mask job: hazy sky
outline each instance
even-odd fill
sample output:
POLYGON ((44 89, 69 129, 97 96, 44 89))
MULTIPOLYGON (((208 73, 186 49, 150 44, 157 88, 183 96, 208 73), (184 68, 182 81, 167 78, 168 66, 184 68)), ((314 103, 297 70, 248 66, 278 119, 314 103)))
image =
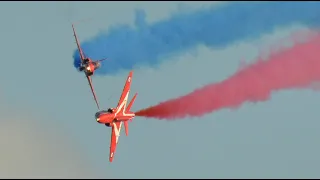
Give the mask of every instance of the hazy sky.
MULTIPOLYGON (((1 106, 1 142, 7 148, 1 148, 1 159, 7 156, 7 161, 0 161, 0 175, 7 177, 27 176, 64 177, 146 178, 319 178, 319 124, 318 116, 320 97, 319 93, 308 90, 291 90, 274 93, 270 101, 255 104, 248 103, 236 110, 223 110, 200 118, 186 119, 170 122, 136 117, 130 125, 128 138, 122 132, 113 164, 108 162, 110 135, 110 129, 95 122, 94 115, 97 110, 84 75, 76 71, 73 66, 72 54, 76 46, 69 21, 75 21, 87 18, 94 18, 90 22, 79 24, 76 28, 81 41, 94 36, 97 32, 117 23, 134 24, 134 8, 142 8, 146 10, 148 23, 167 17, 180 6, 178 2, 90 2, 69 3, 65 2, 2 2, 0 6, 0 17, 1 25, 0 42, 2 61, 0 96, 3 100, 1 106), (31 170, 23 170, 27 166, 31 170), (17 167, 14 172, 11 167, 17 167)), ((137 110, 170 98, 182 95, 208 83, 220 81, 228 77, 236 71, 241 57, 252 61, 257 55, 260 49, 291 32, 304 27, 296 26, 278 30, 275 34, 266 35, 252 42, 244 42, 240 44, 232 44, 226 49, 216 50, 198 46, 195 53, 186 53, 163 64, 156 69, 141 67, 134 71, 132 89, 131 93, 139 93, 132 110, 137 110)), ((105 109, 116 105, 128 72, 123 72, 116 76, 94 77, 93 81, 101 106, 105 109)), ((188 2, 197 8, 210 3, 188 2)))

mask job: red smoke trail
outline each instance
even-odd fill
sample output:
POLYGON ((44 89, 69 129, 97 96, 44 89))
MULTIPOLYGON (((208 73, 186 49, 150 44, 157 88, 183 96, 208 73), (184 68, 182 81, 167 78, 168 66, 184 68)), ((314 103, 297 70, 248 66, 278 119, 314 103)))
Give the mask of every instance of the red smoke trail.
MULTIPOLYGON (((271 54, 267 61, 259 59, 253 64, 247 66, 236 73, 229 78, 219 83, 211 84, 196 90, 191 93, 178 98, 166 101, 154 106, 136 112, 136 116, 141 116, 162 119, 172 119, 183 118, 187 116, 200 116, 224 108, 232 108, 240 106, 242 103, 247 102, 266 101, 270 96, 271 92, 283 89, 298 88, 305 88, 320 80, 320 35, 316 34, 310 41, 298 44, 289 49, 282 50, 281 52, 271 54)), ((292 41, 297 41, 296 36, 292 41)))

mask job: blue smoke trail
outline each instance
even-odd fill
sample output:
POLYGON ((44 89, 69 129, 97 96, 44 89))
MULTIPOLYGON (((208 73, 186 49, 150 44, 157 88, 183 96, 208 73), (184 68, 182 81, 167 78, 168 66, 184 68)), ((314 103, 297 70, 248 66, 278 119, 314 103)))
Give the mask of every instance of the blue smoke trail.
MULTIPOLYGON (((168 19, 151 24, 145 22, 145 12, 141 10, 136 11, 135 28, 124 25, 109 28, 108 33, 101 33, 91 40, 82 43, 82 47, 87 55, 94 59, 109 58, 109 60, 104 61, 97 73, 101 75, 117 73, 120 70, 128 70, 137 65, 147 65, 154 66, 161 62, 168 56, 187 51, 201 44, 210 47, 224 47, 229 44, 242 40, 248 40, 259 37, 262 33, 271 33, 276 27, 283 26, 289 26, 298 23, 308 26, 318 25, 320 22, 320 2, 237 2, 223 4, 187 13, 175 13, 168 19)), ((74 66, 79 67, 80 61, 78 51, 74 50, 74 66)))

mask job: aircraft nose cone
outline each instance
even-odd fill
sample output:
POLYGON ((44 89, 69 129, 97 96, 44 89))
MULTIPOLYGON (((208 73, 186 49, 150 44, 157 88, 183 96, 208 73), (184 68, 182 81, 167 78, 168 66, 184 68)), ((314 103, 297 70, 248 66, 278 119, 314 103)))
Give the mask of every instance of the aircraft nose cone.
POLYGON ((98 123, 100 120, 100 112, 98 112, 95 114, 95 118, 98 123))

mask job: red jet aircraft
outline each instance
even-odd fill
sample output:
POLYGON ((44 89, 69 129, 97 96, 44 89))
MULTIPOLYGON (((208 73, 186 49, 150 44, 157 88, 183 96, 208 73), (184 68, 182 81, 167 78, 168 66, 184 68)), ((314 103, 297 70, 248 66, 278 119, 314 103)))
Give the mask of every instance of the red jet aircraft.
POLYGON ((80 56, 81 60, 81 64, 79 68, 80 71, 84 71, 85 74, 89 83, 94 99, 98 108, 99 109, 100 109, 95 93, 93 88, 91 76, 93 75, 95 70, 101 67, 101 61, 105 60, 106 58, 100 60, 94 61, 91 59, 85 56, 82 50, 76 34, 75 29, 73 23, 72 25, 73 31, 76 42, 80 56))
POLYGON ((126 106, 130 90, 130 88, 132 80, 132 76, 133 72, 131 71, 130 71, 122 93, 120 99, 116 108, 110 108, 106 111, 100 111, 95 114, 96 121, 99 123, 104 124, 109 127, 112 127, 111 136, 110 150, 109 161, 112 162, 114 157, 114 155, 120 134, 122 123, 124 123, 126 136, 128 136, 128 120, 133 121, 131 120, 135 117, 135 113, 131 112, 130 110, 134 102, 137 95, 137 93, 136 93, 127 107, 126 106))

